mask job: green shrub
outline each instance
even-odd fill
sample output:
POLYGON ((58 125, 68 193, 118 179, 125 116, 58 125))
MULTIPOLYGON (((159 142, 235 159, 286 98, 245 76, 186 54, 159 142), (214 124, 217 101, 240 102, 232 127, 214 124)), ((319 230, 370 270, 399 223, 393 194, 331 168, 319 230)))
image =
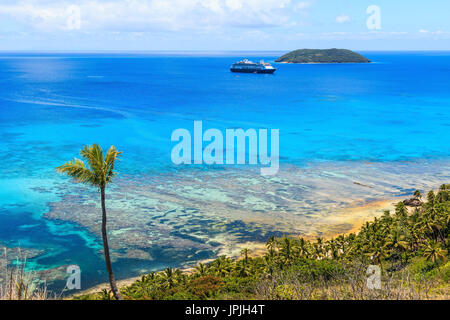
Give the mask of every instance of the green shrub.
POLYGON ((413 260, 409 267, 409 270, 416 280, 418 281, 422 279, 430 279, 437 273, 435 272, 436 264, 431 261, 428 261, 424 258, 420 257, 413 260))
POLYGON ((219 278, 210 275, 206 275, 195 279, 187 284, 187 288, 190 293, 196 297, 203 299, 209 298, 213 297, 218 290, 224 285, 223 281, 219 278))
POLYGON ((442 278, 443 281, 447 283, 450 282, 450 262, 447 262, 446 264, 441 267, 440 266, 439 274, 442 278))
POLYGON ((332 260, 326 259, 321 260, 305 260, 299 263, 292 266, 288 271, 289 273, 293 273, 301 279, 324 280, 331 280, 345 275, 345 270, 339 262, 332 260))

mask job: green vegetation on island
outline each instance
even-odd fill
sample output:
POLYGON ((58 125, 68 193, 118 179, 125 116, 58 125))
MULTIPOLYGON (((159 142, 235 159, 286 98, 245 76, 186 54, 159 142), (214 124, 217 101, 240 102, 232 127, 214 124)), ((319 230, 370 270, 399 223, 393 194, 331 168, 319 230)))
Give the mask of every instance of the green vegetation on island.
POLYGON ((332 49, 301 49, 290 52, 282 56, 276 60, 276 62, 285 63, 368 63, 371 61, 369 59, 353 51, 345 49, 338 49, 334 48, 332 49))
MULTIPOLYGON (((450 264, 448 260, 450 245, 450 185, 443 184, 437 193, 430 191, 425 202, 421 200, 422 194, 416 190, 413 198, 397 204, 393 213, 386 210, 382 216, 364 224, 358 233, 345 234, 329 240, 318 238, 313 242, 302 238, 270 238, 267 242, 265 255, 251 258, 249 250, 243 249, 241 259, 233 259, 222 256, 207 264, 198 264, 194 270, 190 271, 168 268, 164 271, 145 275, 130 285, 119 289, 125 299, 302 299, 448 299, 450 295, 450 264), (368 287, 368 267, 378 266, 381 272, 381 288, 368 287)), ((107 290, 100 292, 76 297, 76 299, 113 299, 113 294, 107 290)))

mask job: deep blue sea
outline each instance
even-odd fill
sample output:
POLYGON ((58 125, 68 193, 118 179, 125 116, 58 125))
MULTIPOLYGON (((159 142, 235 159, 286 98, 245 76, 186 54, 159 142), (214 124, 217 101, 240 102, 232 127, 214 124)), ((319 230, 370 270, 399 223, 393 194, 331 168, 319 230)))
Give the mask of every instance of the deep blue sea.
MULTIPOLYGON (((31 261, 37 269, 51 268, 70 263, 80 264, 93 277, 104 274, 99 239, 80 225, 42 218, 48 210, 48 203, 60 200, 65 192, 53 184, 68 179, 57 174, 54 168, 77 155, 82 145, 98 143, 105 147, 113 144, 124 153, 118 168, 121 174, 135 176, 168 172, 182 174, 182 170, 173 166, 170 159, 172 130, 179 128, 192 129, 194 120, 202 120, 204 128, 275 128, 280 130, 280 158, 282 163, 300 166, 315 161, 367 161, 374 162, 419 161, 425 159, 448 160, 450 156, 450 52, 361 52, 374 62, 370 64, 334 64, 310 65, 272 64, 278 69, 274 75, 234 74, 228 70, 232 63, 243 58, 273 62, 281 53, 237 53, 197 54, 78 54, 0 53, 0 243, 9 247, 36 248, 45 250, 45 254, 31 261), (53 192, 35 192, 43 187, 53 192)), ((115 266, 120 277, 131 275, 130 264, 118 262, 115 266)))

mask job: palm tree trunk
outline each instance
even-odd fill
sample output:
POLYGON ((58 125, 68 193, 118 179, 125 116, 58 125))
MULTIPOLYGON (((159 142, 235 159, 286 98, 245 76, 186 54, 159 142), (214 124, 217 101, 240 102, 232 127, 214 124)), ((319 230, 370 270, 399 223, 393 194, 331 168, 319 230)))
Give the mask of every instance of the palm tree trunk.
POLYGON ((101 187, 101 195, 102 217, 102 236, 104 249, 104 253, 106 265, 109 276, 109 280, 112 292, 116 300, 122 300, 122 297, 119 292, 116 284, 112 268, 110 257, 106 226, 107 220, 106 214, 105 195, 105 187, 101 187))

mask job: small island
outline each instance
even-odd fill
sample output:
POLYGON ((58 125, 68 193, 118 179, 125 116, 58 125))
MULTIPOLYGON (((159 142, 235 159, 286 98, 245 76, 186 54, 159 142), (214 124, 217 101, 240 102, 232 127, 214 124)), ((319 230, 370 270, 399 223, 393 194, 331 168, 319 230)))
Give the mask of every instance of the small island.
POLYGON ((302 64, 325 63, 370 63, 371 61, 367 58, 357 53, 350 50, 344 49, 338 49, 334 48, 332 49, 301 49, 290 52, 282 56, 276 60, 276 62, 285 63, 298 63, 302 64))

